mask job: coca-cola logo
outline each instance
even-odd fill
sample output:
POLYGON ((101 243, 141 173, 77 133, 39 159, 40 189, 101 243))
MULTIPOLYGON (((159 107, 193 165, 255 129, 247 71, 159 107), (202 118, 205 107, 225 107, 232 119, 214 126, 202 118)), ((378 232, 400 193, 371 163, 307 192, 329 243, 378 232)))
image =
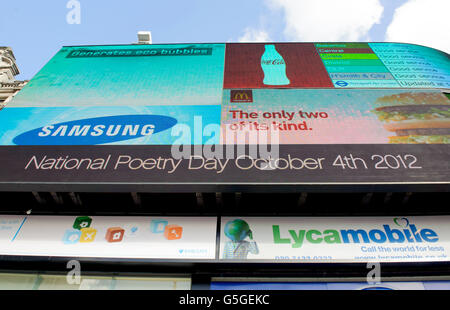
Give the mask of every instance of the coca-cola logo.
POLYGON ((276 59, 274 60, 262 60, 262 64, 269 65, 284 65, 285 63, 283 59, 276 59))

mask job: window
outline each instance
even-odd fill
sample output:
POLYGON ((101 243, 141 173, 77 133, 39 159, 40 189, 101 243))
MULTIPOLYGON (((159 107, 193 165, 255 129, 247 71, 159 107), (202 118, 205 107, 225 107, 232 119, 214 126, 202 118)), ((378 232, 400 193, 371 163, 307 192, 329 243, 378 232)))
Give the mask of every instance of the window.
POLYGON ((191 287, 191 279, 187 277, 186 278, 152 277, 96 276, 82 276, 79 284, 69 284, 65 275, 31 274, 0 273, 0 290, 189 290, 191 287))

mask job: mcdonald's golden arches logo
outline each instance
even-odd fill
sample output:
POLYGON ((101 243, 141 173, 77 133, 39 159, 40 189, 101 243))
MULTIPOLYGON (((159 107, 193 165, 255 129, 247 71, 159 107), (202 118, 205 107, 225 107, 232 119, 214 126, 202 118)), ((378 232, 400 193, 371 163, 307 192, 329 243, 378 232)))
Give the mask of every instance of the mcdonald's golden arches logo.
POLYGON ((239 103, 240 102, 253 102, 253 97, 252 90, 231 90, 230 95, 230 101, 233 102, 239 103))

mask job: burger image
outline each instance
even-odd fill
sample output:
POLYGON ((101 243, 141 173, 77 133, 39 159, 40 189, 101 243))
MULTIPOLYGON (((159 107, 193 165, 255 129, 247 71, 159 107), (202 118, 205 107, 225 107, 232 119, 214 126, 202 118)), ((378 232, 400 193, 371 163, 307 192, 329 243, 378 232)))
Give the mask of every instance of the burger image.
POLYGON ((377 99, 375 103, 377 108, 373 111, 384 124, 385 129, 397 135, 389 137, 389 143, 406 144, 446 144, 450 143, 450 99, 442 93, 432 92, 407 92, 399 94, 384 96, 377 99))

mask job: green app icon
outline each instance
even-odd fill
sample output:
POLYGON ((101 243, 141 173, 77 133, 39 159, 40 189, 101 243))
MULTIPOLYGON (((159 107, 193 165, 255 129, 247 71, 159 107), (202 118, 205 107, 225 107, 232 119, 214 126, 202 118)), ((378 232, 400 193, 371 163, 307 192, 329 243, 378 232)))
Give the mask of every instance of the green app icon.
POLYGON ((81 230, 81 229, 90 227, 90 226, 92 222, 92 218, 91 218, 87 216, 80 216, 82 217, 77 217, 74 222, 73 227, 75 229, 81 230))

